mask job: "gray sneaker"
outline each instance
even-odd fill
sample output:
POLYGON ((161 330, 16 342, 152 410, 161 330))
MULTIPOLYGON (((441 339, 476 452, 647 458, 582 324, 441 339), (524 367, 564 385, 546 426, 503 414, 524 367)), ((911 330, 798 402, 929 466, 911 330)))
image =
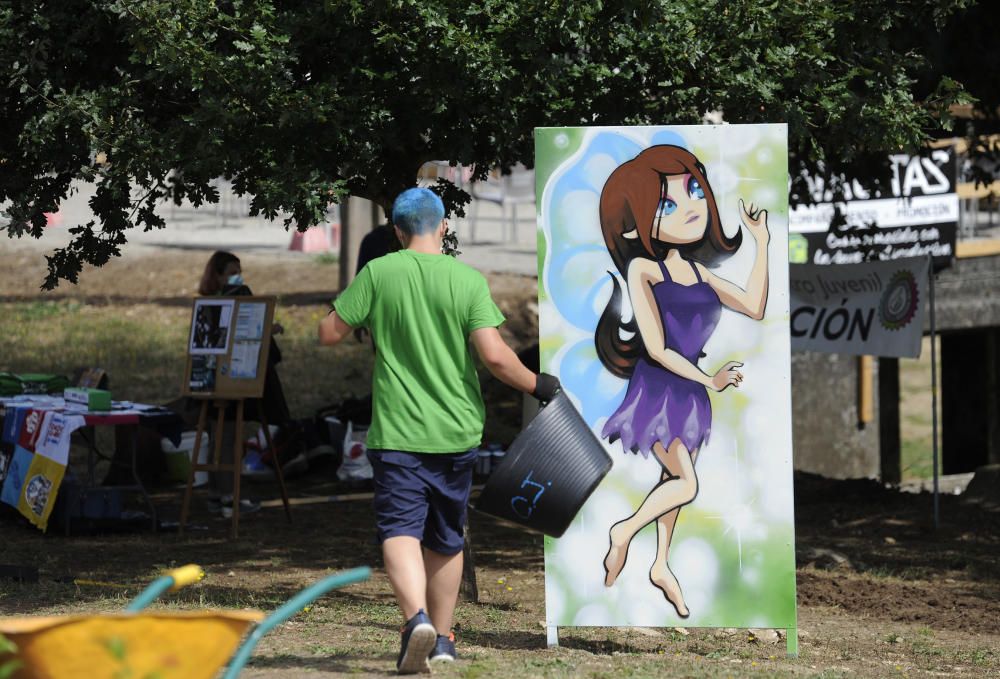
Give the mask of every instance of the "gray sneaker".
POLYGON ((436 645, 432 648, 429 657, 429 661, 433 663, 442 662, 454 662, 457 657, 454 633, 450 633, 447 635, 437 635, 436 645))
MULTIPOLYGON (((233 498, 230 494, 218 500, 218 511, 223 518, 231 518, 233 514, 233 498)), ((261 509, 260 503, 246 498, 240 500, 240 515, 255 513, 261 509)))
POLYGON ((397 662, 397 673, 402 674, 430 673, 429 657, 437 635, 435 630, 424 610, 420 609, 406 624, 401 631, 401 647, 397 662))

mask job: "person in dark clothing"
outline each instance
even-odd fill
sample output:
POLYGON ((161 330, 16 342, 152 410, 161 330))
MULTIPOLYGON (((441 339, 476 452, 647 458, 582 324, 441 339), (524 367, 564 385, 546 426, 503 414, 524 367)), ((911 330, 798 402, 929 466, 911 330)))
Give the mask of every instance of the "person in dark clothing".
MULTIPOLYGON (((363 238, 360 244, 355 275, 359 274, 368 262, 401 249, 401 245, 391 224, 387 223, 375 227, 363 238)), ((356 328, 353 334, 358 342, 363 342, 369 334, 367 328, 356 328)), ((375 351, 374 341, 371 348, 375 351)))
POLYGON ((376 227, 365 236, 360 243, 356 270, 355 274, 359 273, 369 261, 400 249, 400 244, 391 225, 386 223, 376 227))

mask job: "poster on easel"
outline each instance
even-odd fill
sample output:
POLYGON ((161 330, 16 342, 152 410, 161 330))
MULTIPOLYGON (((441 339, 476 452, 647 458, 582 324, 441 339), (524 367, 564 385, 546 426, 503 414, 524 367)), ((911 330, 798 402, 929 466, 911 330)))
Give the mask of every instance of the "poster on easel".
POLYGON ((231 322, 235 300, 229 299, 202 298, 195 301, 189 344, 189 355, 213 355, 226 354, 229 349, 229 339, 231 322))
POLYGON ((542 370, 558 376, 565 391, 614 460, 613 468, 560 539, 545 538, 546 617, 550 632, 561 626, 796 627, 788 271, 787 131, 785 125, 743 125, 536 129, 535 136, 539 258, 540 353, 542 370))
POLYGON ((232 399, 261 397, 263 391, 274 313, 275 297, 198 297, 193 304, 183 391, 186 396, 232 399))

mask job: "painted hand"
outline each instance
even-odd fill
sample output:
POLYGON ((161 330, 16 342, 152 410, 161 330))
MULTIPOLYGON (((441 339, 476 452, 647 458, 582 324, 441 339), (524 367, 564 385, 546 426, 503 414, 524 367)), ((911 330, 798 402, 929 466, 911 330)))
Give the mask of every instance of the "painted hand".
POLYGON ((739 387, 743 379, 743 374, 737 370, 743 366, 743 363, 731 361, 725 364, 710 380, 709 386, 716 392, 720 392, 731 386, 735 387, 739 387))
POLYGON ((759 244, 766 245, 769 241, 769 232, 767 224, 767 211, 758 207, 751 203, 749 210, 741 199, 739 200, 741 220, 759 244))

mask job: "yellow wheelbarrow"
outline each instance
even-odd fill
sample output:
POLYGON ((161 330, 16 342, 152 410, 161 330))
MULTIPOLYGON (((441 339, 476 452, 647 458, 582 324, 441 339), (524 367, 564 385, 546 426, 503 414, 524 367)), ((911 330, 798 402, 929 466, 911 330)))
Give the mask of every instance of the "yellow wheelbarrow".
POLYGON ((143 611, 147 606, 162 594, 199 581, 204 574, 199 566, 189 565, 170 572, 152 583, 120 613, 0 619, 0 634, 17 648, 5 656, 0 649, 0 675, 5 675, 4 666, 17 665, 11 679, 212 679, 227 665, 223 679, 235 679, 264 635, 331 590, 365 580, 370 576, 370 568, 362 567, 329 576, 298 593, 269 616, 257 611, 143 611), (250 635, 240 644, 250 627, 250 635))

